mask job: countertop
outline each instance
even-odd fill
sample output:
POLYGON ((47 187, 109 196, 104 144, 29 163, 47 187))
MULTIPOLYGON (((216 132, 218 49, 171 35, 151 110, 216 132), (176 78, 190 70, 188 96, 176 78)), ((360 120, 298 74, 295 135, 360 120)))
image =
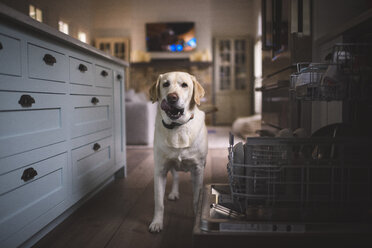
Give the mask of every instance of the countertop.
POLYGON ((129 66, 128 62, 112 56, 105 53, 88 44, 87 44, 76 39, 59 31, 58 30, 47 25, 39 22, 22 13, 15 10, 1 3, 0 4, 0 22, 10 23, 14 23, 21 26, 25 27, 38 33, 47 36, 52 39, 74 47, 84 51, 91 54, 100 56, 100 57, 111 61, 122 66, 129 66))

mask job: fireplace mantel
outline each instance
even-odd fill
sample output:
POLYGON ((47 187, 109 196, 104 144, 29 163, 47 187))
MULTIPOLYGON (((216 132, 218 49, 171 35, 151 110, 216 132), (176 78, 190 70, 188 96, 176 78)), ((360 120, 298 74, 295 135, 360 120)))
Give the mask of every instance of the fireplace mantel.
POLYGON ((212 66, 212 62, 195 62, 191 61, 188 59, 154 59, 149 62, 142 62, 130 63, 130 66, 134 68, 146 68, 150 67, 155 68, 166 68, 170 69, 177 68, 183 68, 187 69, 191 67, 196 67, 202 69, 204 69, 212 66))

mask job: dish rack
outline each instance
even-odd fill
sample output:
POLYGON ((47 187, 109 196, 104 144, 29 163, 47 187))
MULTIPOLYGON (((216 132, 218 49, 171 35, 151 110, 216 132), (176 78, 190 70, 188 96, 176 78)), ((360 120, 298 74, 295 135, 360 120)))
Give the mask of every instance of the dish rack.
POLYGON ((293 209, 300 210, 299 215, 319 215, 319 211, 326 210, 325 212, 340 213, 346 210, 354 210, 360 207, 364 208, 358 212, 371 215, 372 203, 372 156, 367 145, 368 141, 360 139, 342 138, 278 138, 258 137, 256 138, 248 138, 244 147, 244 163, 236 163, 234 151, 230 141, 229 154, 229 161, 227 165, 229 184, 233 201, 240 206, 240 212, 247 213, 253 209, 268 210, 272 214, 279 209, 293 209))
POLYGON ((297 64, 297 71, 291 75, 291 90, 295 92, 296 98, 300 100, 321 101, 328 101, 348 99, 353 100, 367 99, 371 92, 372 86, 371 82, 372 78, 371 72, 372 68, 372 48, 371 44, 343 43, 339 43, 334 46, 331 53, 326 56, 327 63, 309 63, 305 62, 297 64))

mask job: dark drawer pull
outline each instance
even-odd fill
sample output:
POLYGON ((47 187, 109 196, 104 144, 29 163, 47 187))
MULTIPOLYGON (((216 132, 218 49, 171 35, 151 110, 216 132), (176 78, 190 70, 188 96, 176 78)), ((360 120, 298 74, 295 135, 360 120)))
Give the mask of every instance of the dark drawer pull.
POLYGON ((29 95, 22 95, 18 102, 22 107, 31 107, 33 103, 34 104, 35 103, 35 99, 29 95))
POLYGON ((88 70, 87 66, 83 65, 85 64, 80 64, 78 68, 81 72, 86 72, 88 70))
POLYGON ((96 151, 100 149, 101 148, 100 144, 96 143, 93 145, 93 150, 96 151))
POLYGON ((104 70, 102 70, 101 73, 102 76, 104 77, 108 76, 108 72, 104 70))
POLYGON ((91 100, 91 103, 95 104, 99 103, 99 99, 97 97, 93 97, 91 100))
POLYGON ((120 74, 117 75, 117 80, 121 80, 122 79, 122 75, 120 74))
POLYGON ((57 62, 55 57, 49 54, 45 54, 43 58, 44 62, 48 65, 51 65, 52 66, 57 62))
POLYGON ((22 175, 21 179, 25 182, 26 182, 32 179, 39 174, 37 172, 34 168, 30 167, 32 168, 25 169, 22 175))
POLYGON ((1 42, 0 43, 0 50, 4 49, 3 48, 3 46, 1 42))

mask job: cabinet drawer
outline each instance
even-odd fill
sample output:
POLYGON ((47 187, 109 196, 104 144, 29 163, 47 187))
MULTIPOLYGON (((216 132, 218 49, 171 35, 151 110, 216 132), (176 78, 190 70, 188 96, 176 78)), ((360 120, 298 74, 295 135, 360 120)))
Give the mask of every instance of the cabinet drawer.
POLYGON ((62 95, 11 92, 0 92, 1 105, 0 106, 0 158, 22 152, 64 141, 67 135, 66 120, 66 96, 62 95), (27 101, 30 106, 25 107, 27 101), (23 106, 19 103, 23 101, 23 106))
POLYGON ((92 86, 94 81, 94 76, 93 65, 89 62, 88 62, 70 57, 70 83, 77 84, 88 85, 92 86))
POLYGON ((113 102, 112 97, 96 96, 70 96, 71 101, 73 105, 72 124, 72 131, 71 129, 72 138, 78 137, 106 129, 111 128, 113 124, 112 122, 113 108, 112 110, 113 102))
POLYGON ((108 68, 103 67, 98 65, 96 65, 95 76, 95 83, 97 87, 110 88, 112 88, 113 84, 112 70, 108 68))
POLYGON ((63 82, 67 82, 69 73, 68 59, 63 53, 46 48, 45 48, 29 43, 28 46, 28 65, 29 77, 31 78, 49 80, 63 82))
POLYGON ((21 43, 19 39, 0 33, 0 74, 3 74, 17 76, 21 76, 21 43))
POLYGON ((63 201, 66 197, 65 183, 66 177, 67 157, 67 153, 64 153, 38 162, 25 167, 0 176, 0 234, 1 240, 5 239, 10 235, 16 232, 20 229, 63 201), (22 178, 25 170, 32 168, 38 173, 35 177, 25 182, 22 178))
POLYGON ((73 168, 72 170, 73 174, 73 182, 74 192, 81 194, 86 192, 93 187, 97 185, 100 176, 114 164, 113 153, 113 140, 112 136, 110 136, 90 143, 81 147, 72 150, 72 154, 73 168))

